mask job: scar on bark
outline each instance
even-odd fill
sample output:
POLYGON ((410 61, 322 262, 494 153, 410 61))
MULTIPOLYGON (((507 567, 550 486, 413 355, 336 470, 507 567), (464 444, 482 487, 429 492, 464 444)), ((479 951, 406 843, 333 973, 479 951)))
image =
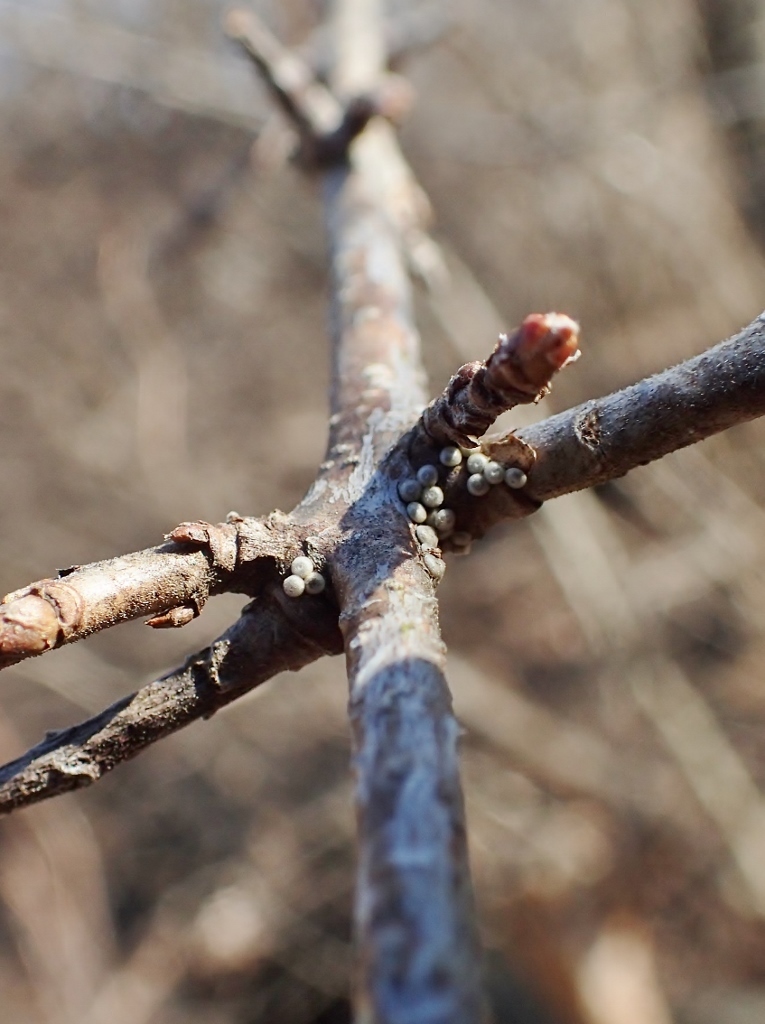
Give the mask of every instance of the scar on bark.
POLYGON ((575 426, 576 435, 583 444, 594 453, 599 448, 601 439, 600 416, 596 407, 584 411, 582 415, 577 419, 575 426))

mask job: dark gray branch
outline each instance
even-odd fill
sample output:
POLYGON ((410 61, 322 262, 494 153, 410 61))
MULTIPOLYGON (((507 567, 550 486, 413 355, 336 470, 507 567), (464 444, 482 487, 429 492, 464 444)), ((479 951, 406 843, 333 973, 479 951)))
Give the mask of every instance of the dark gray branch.
POLYGON ((444 485, 445 504, 456 512, 458 528, 478 539, 500 521, 524 517, 537 509, 546 500, 622 476, 635 467, 643 465, 728 428, 765 414, 765 313, 732 338, 683 363, 611 395, 591 401, 505 436, 486 438, 480 450, 505 468, 515 467, 526 474, 527 482, 516 490, 503 485, 491 488, 484 496, 472 497, 467 491, 464 465, 453 470, 444 485))
POLYGON ((685 362, 609 396, 589 402, 517 432, 521 438, 537 451, 537 459, 529 474, 528 495, 539 502, 618 477, 637 467, 765 413, 765 314, 761 315, 736 336, 685 362))
POLYGON ((289 602, 276 587, 270 596, 248 605, 239 620, 207 648, 189 658, 181 668, 150 683, 84 723, 48 734, 45 740, 16 760, 0 768, 0 814, 91 784, 117 765, 135 756, 149 745, 200 718, 208 718, 218 710, 282 670, 296 670, 323 655, 339 653, 343 645, 336 626, 336 608, 327 600, 312 598, 305 603, 289 602))
MULTIPOLYGON (((388 1024, 418 1019, 464 1024, 475 1024, 482 1019, 478 948, 467 854, 466 833, 457 751, 458 730, 444 673, 445 653, 439 630, 437 602, 429 572, 443 564, 433 553, 412 557, 411 528, 403 516, 387 514, 390 529, 381 529, 380 509, 394 505, 397 491, 389 476, 380 474, 344 518, 348 541, 338 549, 334 561, 335 585, 340 599, 350 685, 350 711, 354 734, 359 832, 359 865, 356 918, 361 955, 359 1005, 369 1007, 368 1020, 388 1024)), ((391 474, 404 467, 405 457, 399 452, 386 465, 391 474)))

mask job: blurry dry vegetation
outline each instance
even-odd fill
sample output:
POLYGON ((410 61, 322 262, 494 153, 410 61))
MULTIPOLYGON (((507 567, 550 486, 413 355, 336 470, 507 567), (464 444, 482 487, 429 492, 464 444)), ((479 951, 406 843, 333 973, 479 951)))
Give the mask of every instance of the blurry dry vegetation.
MULTIPOLYGON (((473 863, 496 1020, 502 1024, 749 1024, 765 1020, 765 469, 763 424, 754 422, 593 492, 562 499, 478 545, 471 558, 452 561, 440 595, 457 711, 464 728, 463 758, 473 863)), ((62 567, 149 545, 179 520, 291 508, 322 457, 326 414, 326 268, 318 192, 302 175, 275 162, 281 132, 246 63, 223 39, 215 0, 27 0, 0 4, 1 583, 7 591, 62 567)), ((497 334, 532 310, 563 309, 583 322, 585 358, 555 386, 551 410, 603 393, 696 352, 742 326, 765 306, 765 159, 765 14, 747 0, 456 0, 449 32, 405 63, 419 100, 403 131, 404 148, 432 199, 453 280, 443 294, 419 293, 419 316, 435 391, 464 359, 485 357, 497 334)), ((211 720, 163 742, 92 789, 6 818, 0 829, 0 999, 7 1024, 331 1024, 348 1020, 353 827, 343 665, 338 658, 273 681, 211 720)), ((3 761, 152 677, 226 626, 237 602, 218 597, 188 629, 157 634, 135 623, 3 673, 0 741, 3 761)), ((307 0, 256 6, 287 42, 310 38, 322 11, 307 0)), ((414 26, 426 36, 444 5, 419 7, 414 26)))

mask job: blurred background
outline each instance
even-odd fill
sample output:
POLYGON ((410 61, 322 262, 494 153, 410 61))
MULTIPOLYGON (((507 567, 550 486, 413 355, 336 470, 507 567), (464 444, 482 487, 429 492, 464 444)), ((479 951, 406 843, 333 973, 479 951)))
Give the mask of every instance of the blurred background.
MULTIPOLYGON (((0 5, 0 481, 0 590, 9 591, 64 567, 151 545, 180 520, 292 508, 322 457, 327 416, 326 262, 318 184, 283 162, 285 132, 248 65, 222 37, 219 0, 1 0, 0 5)), ((765 425, 753 422, 592 492, 560 499, 452 561, 440 594, 462 745, 473 866, 496 1024, 760 1024, 765 1018, 765 425)), ((390 3, 390 45, 413 44, 402 69, 418 92, 401 137, 405 152, 432 200, 450 285, 416 300, 434 394, 462 361, 486 356, 497 336, 531 311, 562 310, 582 321, 584 358, 557 382, 546 412, 602 394, 698 352, 744 325, 765 307, 765 12, 758 0, 458 0, 452 3, 390 3)), ((159 744, 88 791, 33 808, 0 822, 0 1004, 7 1024, 340 1024, 349 1020, 354 832, 343 663, 337 658, 273 681, 219 715, 159 744)), ((87 716, 201 648, 236 616, 240 600, 219 597, 184 631, 156 633, 135 622, 3 673, 0 695, 0 753, 5 762, 52 730, 87 716)), ((321 66, 327 59, 319 2, 254 3, 271 28, 321 66)))

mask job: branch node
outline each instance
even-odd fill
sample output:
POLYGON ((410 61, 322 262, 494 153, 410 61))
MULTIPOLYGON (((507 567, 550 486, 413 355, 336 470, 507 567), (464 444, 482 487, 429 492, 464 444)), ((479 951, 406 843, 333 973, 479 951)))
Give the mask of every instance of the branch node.
POLYGON ((592 404, 584 409, 574 424, 574 432, 579 441, 593 453, 597 451, 600 445, 601 437, 600 414, 596 405, 592 404))
POLYGON ((76 632, 81 623, 83 609, 80 596, 74 588, 64 583, 51 579, 47 579, 6 595, 0 613, 0 667, 5 667, 29 655, 40 654, 62 644, 76 632))
POLYGON ((213 568, 231 572, 236 568, 238 555, 237 530, 231 523, 213 525, 204 521, 183 522, 164 537, 168 541, 180 544, 187 544, 200 549, 206 549, 211 559, 213 568))

